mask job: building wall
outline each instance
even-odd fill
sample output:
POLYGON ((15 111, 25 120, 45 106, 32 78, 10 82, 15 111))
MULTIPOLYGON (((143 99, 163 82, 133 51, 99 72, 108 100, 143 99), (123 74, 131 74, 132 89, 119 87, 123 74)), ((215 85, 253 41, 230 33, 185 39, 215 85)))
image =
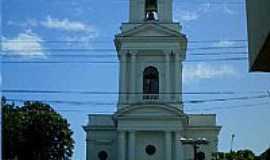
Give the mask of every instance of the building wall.
POLYGON ((166 145, 165 147, 164 137, 164 133, 162 132, 157 132, 153 131, 155 132, 140 132, 136 133, 136 160, 141 160, 145 159, 150 160, 163 160, 165 157, 164 152, 166 145), (146 154, 145 151, 145 146, 150 145, 148 144, 154 145, 156 148, 156 152, 155 154, 151 156, 146 154))
POLYGON ((86 132, 86 154, 87 160, 99 160, 98 156, 99 152, 104 151, 108 154, 108 156, 107 160, 112 160, 116 159, 116 151, 117 141, 116 143, 117 135, 116 130, 112 117, 112 115, 95 114, 91 114, 88 118, 88 123, 85 127, 84 125, 84 129, 86 132))
MULTIPOLYGON (((212 153, 217 152, 218 138, 220 127, 216 125, 215 115, 210 114, 208 115, 188 115, 190 120, 187 126, 183 126, 184 122, 180 119, 174 119, 166 118, 164 111, 164 116, 160 116, 160 118, 156 118, 146 119, 140 118, 136 120, 129 119, 127 118, 138 114, 138 111, 133 111, 132 115, 126 114, 126 118, 119 120, 114 124, 112 120, 113 119, 112 115, 90 115, 88 119, 93 121, 89 122, 85 129, 87 133, 87 160, 99 160, 98 155, 99 151, 104 151, 108 153, 108 160, 117 160, 118 148, 118 130, 125 131, 125 154, 126 160, 129 160, 129 131, 135 131, 136 140, 135 141, 135 160, 141 160, 145 159, 149 160, 153 159, 158 160, 165 160, 165 152, 168 147, 165 143, 165 131, 171 131, 171 145, 172 150, 171 154, 172 160, 176 160, 176 151, 180 154, 181 160, 193 160, 193 148, 189 145, 182 145, 184 149, 176 148, 176 143, 181 137, 197 139, 200 138, 206 138, 210 143, 207 145, 202 145, 198 151, 204 152, 206 156, 206 160, 210 160, 212 157, 212 153), (157 149, 155 155, 150 156, 145 153, 145 147, 149 144, 154 145, 157 149), (175 131, 180 131, 180 137, 176 138, 175 131)), ((146 108, 139 111, 145 111, 145 115, 149 115, 146 108)))
MULTIPOLYGON (((207 160, 211 160, 212 158, 212 153, 214 153, 218 151, 218 133, 219 131, 217 129, 209 128, 201 126, 197 126, 197 129, 196 127, 192 128, 194 127, 185 130, 185 133, 186 137, 192 138, 195 139, 201 138, 205 138, 208 140, 209 144, 205 145, 200 145, 198 151, 198 152, 201 151, 205 153, 206 159, 207 160)), ((193 153, 193 149, 190 145, 186 145, 184 146, 185 160, 190 160, 194 159, 193 153)))
POLYGON ((87 160, 99 160, 98 154, 100 153, 98 152, 105 151, 108 155, 108 156, 107 160, 112 160, 116 159, 116 151, 117 145, 116 141, 117 135, 115 130, 102 130, 98 129, 96 130, 92 130, 88 132, 87 133, 87 160))
POLYGON ((269 46, 270 42, 268 42, 269 44, 267 45, 269 53, 262 53, 263 47, 266 46, 266 43, 268 37, 270 40, 270 2, 269 0, 246 0, 247 12, 247 20, 248 36, 249 50, 249 54, 250 70, 253 71, 257 71, 255 70, 261 71, 265 70, 266 71, 270 71, 270 51, 269 46), (266 61, 266 60, 268 56, 269 61, 266 61), (262 69, 266 67, 266 65, 268 69, 262 69), (259 55, 261 54, 266 54, 264 55, 259 55))

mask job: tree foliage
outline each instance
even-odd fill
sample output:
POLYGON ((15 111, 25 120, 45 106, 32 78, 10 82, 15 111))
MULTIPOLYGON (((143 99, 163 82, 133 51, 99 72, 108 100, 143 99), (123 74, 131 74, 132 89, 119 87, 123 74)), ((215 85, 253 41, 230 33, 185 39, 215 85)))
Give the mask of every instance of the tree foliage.
POLYGON ((12 104, 8 104, 3 97, 1 102, 2 108, 3 134, 3 159, 13 159, 16 157, 20 160, 66 160, 71 159, 73 152, 74 145, 74 141, 72 138, 73 133, 70 129, 70 124, 59 114, 52 109, 49 105, 39 102, 25 102, 23 106, 19 107, 12 104))
POLYGON ((219 160, 258 160, 258 156, 257 158, 256 156, 251 150, 245 149, 246 150, 241 150, 229 152, 228 153, 220 152, 217 153, 213 155, 214 158, 212 159, 219 160))
POLYGON ((270 148, 268 148, 265 152, 260 155, 260 159, 263 160, 270 160, 270 148))

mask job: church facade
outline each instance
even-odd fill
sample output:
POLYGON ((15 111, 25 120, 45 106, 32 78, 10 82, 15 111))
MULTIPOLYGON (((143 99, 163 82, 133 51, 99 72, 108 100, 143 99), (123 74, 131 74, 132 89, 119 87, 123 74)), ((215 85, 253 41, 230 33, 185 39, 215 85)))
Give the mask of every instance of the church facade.
POLYGON ((206 145, 200 146, 199 150, 204 153, 207 160, 211 159, 212 153, 217 152, 218 136, 221 127, 216 124, 216 114, 188 114, 184 113, 182 99, 182 62, 185 58, 187 46, 187 38, 181 31, 181 27, 179 23, 174 23, 172 19, 172 0, 130 0, 129 17, 129 22, 121 25, 121 33, 116 35, 114 40, 120 64, 119 79, 119 98, 116 112, 112 115, 90 114, 88 124, 83 127, 86 132, 86 148, 87 160, 189 160, 193 159, 193 146, 182 143, 181 139, 185 138, 189 139, 191 138, 195 139, 204 138, 210 142, 206 145))

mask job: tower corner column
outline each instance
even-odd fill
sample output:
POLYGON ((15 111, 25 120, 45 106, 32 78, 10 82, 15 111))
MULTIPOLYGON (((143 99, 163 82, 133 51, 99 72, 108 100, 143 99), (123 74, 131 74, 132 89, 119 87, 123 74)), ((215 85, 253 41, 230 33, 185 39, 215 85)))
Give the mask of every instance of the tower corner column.
POLYGON ((165 97, 166 102, 170 102, 170 95, 169 93, 171 92, 170 79, 171 81, 170 68, 170 57, 169 53, 166 53, 165 57, 166 65, 166 69, 165 73, 166 73, 165 79, 166 87, 165 92, 166 92, 164 97, 165 97))
POLYGON ((125 131, 118 131, 118 160, 126 160, 125 150, 126 148, 125 144, 126 144, 125 140, 126 138, 125 133, 126 135, 125 131))
POLYGON ((128 160, 135 160, 135 152, 136 138, 136 132, 134 131, 129 131, 128 134, 129 132, 128 139, 128 145, 129 143, 128 148, 128 154, 129 152, 128 156, 128 160))
POLYGON ((127 70, 127 57, 126 53, 122 52, 120 56, 120 82, 119 87, 120 85, 120 90, 119 101, 120 105, 126 103, 127 101, 127 89, 126 91, 127 86, 126 81, 127 83, 127 74, 126 76, 127 70))
POLYGON ((170 131, 165 131, 165 159, 168 160, 172 160, 172 132, 170 131))
POLYGON ((178 103, 180 103, 181 89, 180 83, 181 83, 180 78, 181 74, 180 67, 181 67, 180 64, 180 56, 179 54, 175 53, 175 64, 174 62, 175 66, 175 94, 174 98, 175 96, 175 101, 178 103))
POLYGON ((175 160, 184 160, 184 152, 182 142, 180 140, 182 136, 180 132, 181 131, 176 131, 175 134, 175 141, 174 139, 175 143, 175 160))
POLYGON ((129 94, 131 98, 130 97, 131 102, 135 103, 134 102, 136 101, 136 92, 135 94, 136 90, 136 55, 137 54, 133 53, 131 55, 131 64, 130 62, 131 68, 130 66, 131 70, 130 74, 131 79, 129 80, 130 82, 131 90, 129 94))

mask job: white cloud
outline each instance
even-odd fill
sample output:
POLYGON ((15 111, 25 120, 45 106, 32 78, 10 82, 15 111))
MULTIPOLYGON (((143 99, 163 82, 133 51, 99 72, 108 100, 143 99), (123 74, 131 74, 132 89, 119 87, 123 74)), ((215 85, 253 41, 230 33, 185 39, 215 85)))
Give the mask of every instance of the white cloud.
POLYGON ((28 30, 23 33, 18 34, 17 37, 9 39, 2 37, 2 48, 4 53, 2 54, 11 55, 32 56, 37 55, 41 56, 45 56, 43 50, 44 49, 41 43, 42 43, 43 40, 36 34, 31 31, 32 30, 28 30))
POLYGON ((53 17, 48 16, 46 20, 41 22, 41 25, 48 28, 63 30, 67 31, 80 32, 94 32, 94 28, 91 26, 90 26, 78 21, 70 21, 70 20, 66 18, 61 20, 56 18, 51 18, 53 17))
POLYGON ((91 42, 95 37, 96 36, 91 34, 87 35, 88 34, 84 35, 66 36, 63 38, 67 43, 65 44, 69 47, 78 48, 93 48, 93 46, 91 42), (80 42, 78 43, 72 43, 74 42, 80 42))
POLYGON ((199 6, 199 8, 191 10, 182 10, 178 9, 175 11, 174 18, 176 20, 178 20, 182 22, 186 22, 193 21, 198 19, 204 14, 208 12, 209 12, 210 7, 211 7, 210 3, 204 3, 199 6))
POLYGON ((55 29, 67 31, 76 32, 80 32, 95 33, 96 31, 95 27, 79 21, 72 21, 67 18, 62 19, 54 18, 50 17, 52 16, 47 16, 46 20, 38 21, 35 19, 28 19, 24 22, 22 23, 16 22, 11 20, 7 21, 7 25, 17 26, 24 27, 38 27, 40 26, 45 27, 51 29, 55 29))
POLYGON ((12 20, 9 20, 5 23, 8 23, 6 24, 10 26, 25 27, 23 28, 32 27, 37 27, 38 26, 38 22, 34 19, 27 19, 26 21, 22 23, 16 22, 12 20))
POLYGON ((229 41, 223 40, 225 41, 220 41, 216 43, 213 44, 214 47, 231 47, 235 45, 235 42, 231 41, 229 41))
POLYGON ((235 70, 232 66, 228 65, 221 65, 215 66, 205 63, 198 63, 200 64, 193 65, 189 65, 184 67, 183 72, 183 81, 184 83, 196 80, 207 79, 218 78, 226 76, 229 76, 236 75, 236 71, 235 70))

